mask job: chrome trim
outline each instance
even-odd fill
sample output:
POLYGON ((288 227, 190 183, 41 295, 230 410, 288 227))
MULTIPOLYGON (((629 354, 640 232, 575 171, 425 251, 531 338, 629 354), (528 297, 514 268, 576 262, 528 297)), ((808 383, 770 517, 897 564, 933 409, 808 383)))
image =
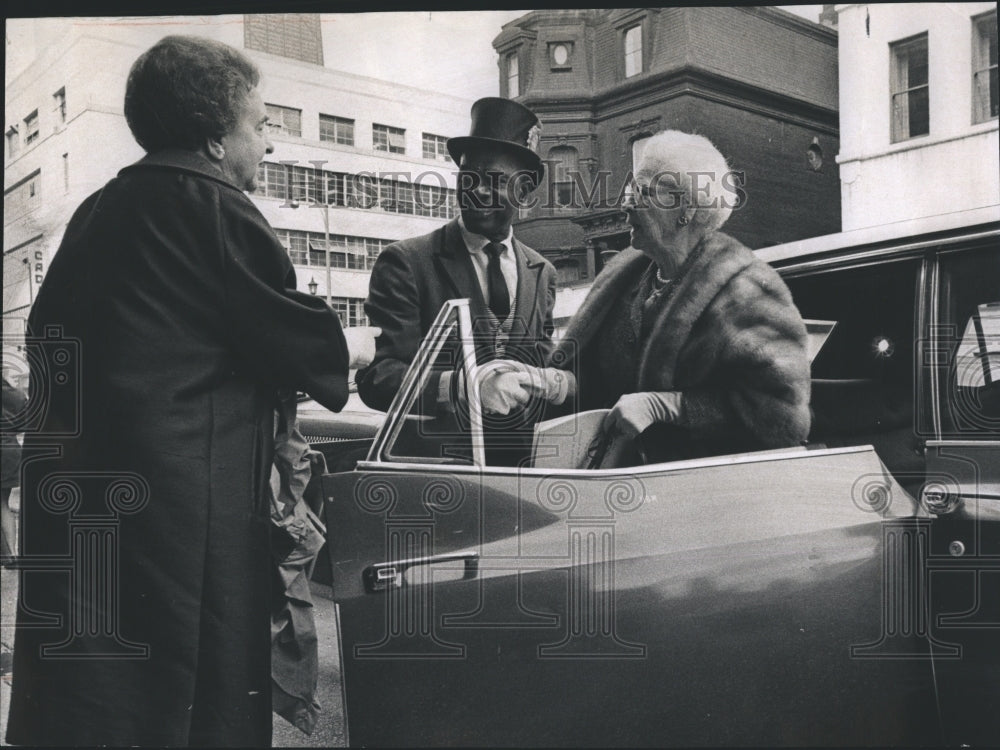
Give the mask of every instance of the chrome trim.
POLYGON ((993 229, 971 234, 912 242, 860 252, 853 251, 850 246, 829 251, 834 254, 820 258, 783 264, 781 259, 769 261, 782 276, 793 277, 815 271, 837 266, 849 268, 896 260, 903 260, 913 257, 918 257, 927 250, 936 248, 944 250, 949 246, 997 237, 1000 230, 993 229))
MULTIPOLYGON (((785 266, 775 265, 775 269, 784 277, 793 278, 813 272, 831 270, 840 270, 918 258, 923 254, 924 248, 908 248, 892 247, 858 253, 849 252, 824 258, 801 262, 785 266)), ((926 243, 932 246, 939 243, 926 243)))
POLYGON ((473 463, 478 466, 485 466, 485 440, 480 389, 472 385, 478 382, 476 377, 479 367, 472 338, 473 333, 469 299, 462 299, 457 306, 458 310, 459 336, 462 348, 465 376, 466 396, 469 406, 473 463))
POLYGON ((938 345, 939 303, 939 262, 936 257, 924 264, 929 266, 930 275, 929 284, 929 304, 925 309, 928 315, 927 340, 929 341, 931 366, 930 388, 932 429, 935 439, 941 439, 943 433, 942 428, 940 397, 940 380, 939 373, 940 367, 938 345))
MULTIPOLYGON (((424 385, 421 381, 430 364, 443 348, 448 338, 456 328, 461 344, 469 411, 471 431, 470 437, 474 463, 479 466, 485 466, 485 446, 481 404, 478 389, 470 388, 478 366, 476 359, 469 298, 447 300, 436 317, 404 376, 402 383, 387 412, 385 420, 375 437, 366 462, 401 464, 394 459, 388 450, 397 440, 406 418, 424 385), (454 310, 457 320, 450 324, 446 323, 454 310)), ((412 456, 412 464, 423 465, 431 463, 434 459, 418 460, 412 456)))
POLYGON ((928 448, 947 447, 984 447, 1000 448, 1000 440, 996 440, 984 439, 980 440, 970 439, 941 439, 938 438, 925 441, 928 448))
POLYGON ((848 454, 874 452, 873 445, 861 445, 811 450, 799 447, 769 451, 692 459, 643 466, 600 469, 560 469, 525 467, 464 466, 451 464, 388 463, 375 461, 358 461, 355 471, 403 472, 408 471, 436 471, 459 474, 522 475, 545 477, 555 475, 573 478, 608 478, 623 474, 640 475, 685 471, 697 468, 737 465, 770 461, 848 454))
POLYGON ((404 422, 403 417, 409 410, 418 395, 417 385, 433 356, 439 352, 451 330, 452 326, 446 326, 445 322, 453 309, 463 302, 468 307, 468 300, 448 300, 442 307, 421 344, 413 361, 405 374, 401 385, 389 407, 386 418, 375 437, 368 455, 368 461, 374 461, 385 457, 387 447, 396 440, 404 422))

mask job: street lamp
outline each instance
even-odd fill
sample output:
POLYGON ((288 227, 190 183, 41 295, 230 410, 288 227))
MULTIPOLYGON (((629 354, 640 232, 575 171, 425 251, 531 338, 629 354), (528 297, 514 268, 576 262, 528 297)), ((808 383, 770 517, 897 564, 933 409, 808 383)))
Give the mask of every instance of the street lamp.
MULTIPOLYGON (((324 236, 325 259, 326 271, 326 301, 328 306, 332 306, 331 287, 332 283, 331 274, 331 261, 329 239, 329 203, 317 201, 314 197, 310 196, 310 207, 323 206, 324 236)), ((290 208, 297 209, 300 205, 295 199, 289 201, 290 208)), ((310 284, 310 291, 315 295, 315 290, 310 284)))
POLYGON ((314 296, 316 295, 318 285, 313 276, 310 281, 307 285, 309 290, 309 293, 314 296))

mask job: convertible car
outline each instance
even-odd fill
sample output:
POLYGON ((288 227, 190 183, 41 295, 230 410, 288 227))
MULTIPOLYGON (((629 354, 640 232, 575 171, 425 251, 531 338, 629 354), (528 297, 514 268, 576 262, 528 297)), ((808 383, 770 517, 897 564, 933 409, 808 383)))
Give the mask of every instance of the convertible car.
POLYGON ((813 336, 813 429, 808 446, 621 468, 510 468, 485 465, 479 395, 470 388, 468 421, 459 430, 421 412, 421 396, 432 370, 463 368, 470 384, 476 367, 467 300, 451 301, 442 309, 381 426, 336 442, 316 440, 331 467, 323 482, 349 744, 390 746, 993 745, 1000 743, 1000 278, 999 221, 934 230, 890 239, 845 237, 760 251, 786 278, 813 336))

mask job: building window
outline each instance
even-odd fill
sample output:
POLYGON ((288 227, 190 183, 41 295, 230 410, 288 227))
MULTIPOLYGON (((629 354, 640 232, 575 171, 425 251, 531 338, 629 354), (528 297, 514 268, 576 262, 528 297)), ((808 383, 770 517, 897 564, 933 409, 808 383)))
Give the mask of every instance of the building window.
POLYGON ((284 200, 288 198, 288 170, 284 164, 267 162, 263 162, 258 167, 257 181, 258 187, 256 193, 266 197, 284 200))
POLYGON ((385 211, 433 218, 450 219, 458 214, 456 191, 442 186, 417 184, 404 180, 381 178, 371 173, 349 174, 298 166, 289 167, 280 163, 264 162, 258 168, 257 195, 284 200, 290 197, 303 203, 328 201, 330 205, 367 210, 378 209, 385 211))
POLYGON ((11 126, 6 132, 6 136, 8 156, 9 159, 12 159, 18 154, 20 145, 18 128, 15 126, 11 126))
POLYGON ((574 175, 578 175, 578 155, 575 148, 562 146, 558 146, 551 149, 548 154, 549 172, 551 176, 551 204, 553 208, 565 208, 574 206, 574 175))
POLYGON ((455 206, 455 191, 433 185, 424 185, 420 184, 415 186, 414 199, 414 213, 419 216, 435 218, 452 218, 456 215, 455 206))
POLYGON ((579 261, 572 258, 556 259, 554 263, 557 273, 557 284, 560 286, 565 286, 577 283, 583 278, 579 261))
POLYGON ((297 137, 301 137, 301 110, 272 104, 266 104, 266 111, 268 119, 268 124, 271 133, 278 133, 297 137))
POLYGON ((35 110, 25 118, 24 122, 25 130, 25 144, 29 145, 39 138, 39 126, 38 111, 35 110))
POLYGON ((341 322, 344 327, 363 326, 367 325, 367 319, 364 313, 364 299, 354 298, 343 298, 335 297, 331 299, 331 305, 334 310, 341 317, 341 322))
POLYGON ((10 221, 35 208, 40 197, 40 170, 37 170, 6 190, 4 194, 4 207, 3 211, 5 221, 10 221))
POLYGON ((451 158, 446 148, 447 138, 445 137, 427 133, 423 133, 422 140, 423 158, 428 159, 433 159, 450 162, 451 158))
POLYGON ((924 33, 915 38, 891 45, 892 74, 892 143, 929 134, 928 35, 924 33))
POLYGON ((573 42, 553 42, 548 44, 550 70, 571 70, 572 66, 571 61, 573 49, 573 42))
POLYGON ((386 125, 373 124, 373 150, 401 154, 405 153, 405 130, 400 128, 391 127, 386 125))
POLYGON ((973 20, 974 26, 973 44, 973 103, 974 109, 973 122, 977 123, 998 117, 998 33, 997 16, 996 11, 973 20))
POLYGON ((63 174, 64 190, 67 191, 69 190, 69 168, 68 153, 63 153, 62 158, 63 174))
POLYGON ((291 194, 292 200, 304 204, 322 203, 324 198, 321 193, 323 185, 322 172, 311 167, 292 166, 291 179, 291 194))
MULTIPOLYGON (((375 238, 329 234, 330 267, 352 270, 370 270, 381 251, 394 240, 375 238)), ((275 233, 294 265, 320 268, 325 268, 326 256, 323 233, 275 228, 275 233)))
POLYGON ((643 48, 642 41, 642 25, 640 24, 626 29, 624 33, 624 49, 625 77, 631 77, 642 72, 643 66, 643 61, 642 52, 643 48))
POLYGON ((66 123, 66 99, 65 88, 63 87, 53 94, 53 108, 56 114, 58 123, 66 123))
POLYGON ((297 13, 281 13, 277 14, 244 14, 244 43, 247 48, 316 64, 323 65, 321 23, 319 14, 297 13))
POLYGON ((321 141, 331 142, 350 146, 354 146, 354 120, 350 119, 321 114, 319 116, 319 136, 321 141))
POLYGON ((515 98, 520 95, 519 80, 519 61, 517 52, 512 52, 506 56, 507 80, 507 98, 515 98))

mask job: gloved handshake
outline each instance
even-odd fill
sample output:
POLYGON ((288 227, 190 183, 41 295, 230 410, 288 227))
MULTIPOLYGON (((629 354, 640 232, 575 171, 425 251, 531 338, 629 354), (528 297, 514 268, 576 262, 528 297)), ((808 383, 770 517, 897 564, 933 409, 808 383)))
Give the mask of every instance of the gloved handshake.
POLYGON ((534 396, 556 405, 562 404, 575 389, 575 379, 571 373, 553 368, 540 368, 512 360, 499 359, 489 362, 477 369, 473 386, 478 389, 483 410, 490 414, 507 415, 513 410, 526 404, 534 396))

